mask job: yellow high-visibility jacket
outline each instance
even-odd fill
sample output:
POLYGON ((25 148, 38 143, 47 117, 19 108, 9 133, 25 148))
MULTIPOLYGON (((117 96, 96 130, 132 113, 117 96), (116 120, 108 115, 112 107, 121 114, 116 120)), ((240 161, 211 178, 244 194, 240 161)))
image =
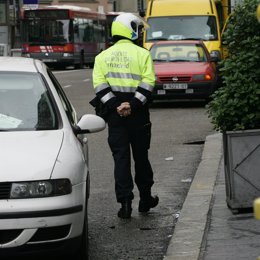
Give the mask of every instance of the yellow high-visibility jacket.
POLYGON ((155 83, 155 78, 153 62, 149 51, 143 48, 138 46, 131 41, 126 39, 121 39, 112 46, 95 57, 95 63, 93 71, 93 83, 95 92, 98 98, 111 109, 113 110, 123 102, 129 102, 132 110, 133 111, 143 107, 149 100, 155 83))

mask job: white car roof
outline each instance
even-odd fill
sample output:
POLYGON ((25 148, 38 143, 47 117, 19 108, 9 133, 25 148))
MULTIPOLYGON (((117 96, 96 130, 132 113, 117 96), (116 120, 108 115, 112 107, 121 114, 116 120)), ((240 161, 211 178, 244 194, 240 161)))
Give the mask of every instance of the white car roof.
POLYGON ((0 71, 20 72, 37 72, 42 69, 43 63, 42 65, 40 61, 29 58, 21 57, 0 57, 0 71))

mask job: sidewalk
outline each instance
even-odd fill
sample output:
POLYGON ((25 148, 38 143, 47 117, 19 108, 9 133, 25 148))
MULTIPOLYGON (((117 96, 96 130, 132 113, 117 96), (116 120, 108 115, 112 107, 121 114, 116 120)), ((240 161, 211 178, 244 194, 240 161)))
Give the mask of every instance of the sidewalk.
POLYGON ((234 215, 227 207, 226 200, 225 181, 223 163, 222 138, 222 134, 215 134, 207 137, 204 148, 202 158, 183 206, 164 260, 256 260, 260 253, 260 221, 255 219, 253 213, 241 214, 234 215))

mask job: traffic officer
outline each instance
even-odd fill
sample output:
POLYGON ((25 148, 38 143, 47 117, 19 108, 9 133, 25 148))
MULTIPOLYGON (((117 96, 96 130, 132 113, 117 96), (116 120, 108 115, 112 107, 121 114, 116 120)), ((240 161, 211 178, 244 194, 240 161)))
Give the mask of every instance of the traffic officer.
POLYGON ((107 108, 109 112, 107 117, 108 131, 108 142, 114 158, 114 165, 115 191, 118 204, 121 203, 121 207, 118 213, 118 217, 123 218, 130 218, 132 211, 132 201, 134 197, 133 190, 134 186, 133 179, 131 172, 131 150, 135 165, 135 173, 134 180, 139 191, 140 199, 138 208, 139 212, 147 212, 158 204, 159 200, 158 196, 151 196, 151 188, 154 183, 153 176, 153 171, 148 158, 148 151, 150 147, 151 131, 151 125, 148 105, 151 99, 151 95, 155 81, 155 77, 152 59, 149 51, 139 46, 142 39, 142 32, 146 24, 142 19, 135 15, 130 13, 123 13, 116 17, 112 24, 112 33, 114 45, 102 52, 96 57, 93 72, 93 83, 96 96, 107 108))

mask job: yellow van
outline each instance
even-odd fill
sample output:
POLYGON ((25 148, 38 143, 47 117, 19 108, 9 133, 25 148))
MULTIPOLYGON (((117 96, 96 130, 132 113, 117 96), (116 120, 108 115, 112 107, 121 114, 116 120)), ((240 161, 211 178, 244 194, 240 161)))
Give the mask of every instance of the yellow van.
POLYGON ((258 22, 260 23, 260 4, 259 2, 256 13, 258 22))
POLYGON ((144 47, 150 49, 152 44, 157 41, 178 40, 185 40, 189 39, 202 40, 208 49, 211 55, 219 57, 221 60, 222 56, 221 30, 228 15, 228 0, 153 0, 149 0, 147 4, 146 16, 145 17, 150 26, 145 33, 144 38, 144 47))

